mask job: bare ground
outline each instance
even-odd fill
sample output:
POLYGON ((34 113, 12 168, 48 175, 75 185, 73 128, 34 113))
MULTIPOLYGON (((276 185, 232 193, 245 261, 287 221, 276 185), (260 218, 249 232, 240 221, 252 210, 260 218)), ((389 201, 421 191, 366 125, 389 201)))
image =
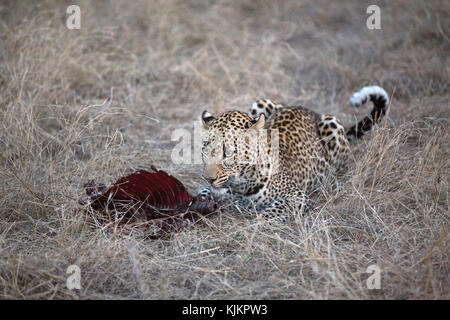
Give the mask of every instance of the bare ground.
POLYGON ((60 1, 9 1, 0 3, 0 298, 12 299, 232 299, 449 299, 449 52, 450 8, 447 1, 238 1, 73 1, 81 6, 81 30, 70 30, 65 27, 66 7, 74 2, 60 1), (372 84, 382 85, 393 97, 388 120, 371 135, 353 145, 352 167, 338 191, 325 188, 314 197, 315 209, 306 216, 299 216, 287 224, 259 230, 251 229, 249 215, 227 209, 166 240, 149 240, 141 233, 121 234, 117 229, 97 227, 76 200, 84 194, 82 185, 91 178, 108 183, 137 168, 154 165, 178 177, 193 193, 202 182, 200 165, 175 165, 171 160, 173 130, 180 128, 191 130, 204 108, 215 114, 230 109, 248 110, 254 99, 265 97, 291 104, 301 104, 317 111, 336 114, 347 126, 369 110, 352 110, 347 100, 356 89, 372 84), (380 5, 382 30, 366 29, 367 5, 380 5), (68 290, 66 268, 72 264, 80 265, 82 290, 68 290), (366 267, 376 264, 381 269, 381 290, 368 290, 366 267), (108 95, 114 86, 114 96, 110 106, 100 105, 108 95))

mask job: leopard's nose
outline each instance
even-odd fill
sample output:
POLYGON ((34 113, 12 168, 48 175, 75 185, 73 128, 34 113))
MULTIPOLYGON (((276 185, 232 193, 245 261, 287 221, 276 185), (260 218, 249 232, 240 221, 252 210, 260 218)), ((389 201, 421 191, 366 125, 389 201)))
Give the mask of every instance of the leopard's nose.
POLYGON ((204 169, 203 174, 203 178, 207 180, 210 183, 214 182, 216 179, 218 175, 219 169, 217 165, 213 164, 207 164, 204 169))
POLYGON ((211 185, 215 180, 215 178, 214 178, 203 176, 205 180, 207 180, 211 185))

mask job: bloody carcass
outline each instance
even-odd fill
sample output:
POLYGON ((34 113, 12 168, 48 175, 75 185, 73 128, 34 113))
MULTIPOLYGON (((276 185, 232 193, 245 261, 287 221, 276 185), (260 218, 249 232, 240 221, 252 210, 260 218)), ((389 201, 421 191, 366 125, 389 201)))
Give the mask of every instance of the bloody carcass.
POLYGON ((162 236, 174 231, 177 231, 197 221, 206 214, 212 213, 218 209, 218 205, 211 196, 205 196, 199 195, 191 196, 179 180, 163 171, 152 166, 151 171, 140 170, 119 179, 109 187, 90 181, 84 185, 87 196, 82 198, 79 202, 84 205, 88 204, 97 215, 98 220, 104 222, 114 222, 118 224, 138 224, 152 226, 156 237, 162 236))

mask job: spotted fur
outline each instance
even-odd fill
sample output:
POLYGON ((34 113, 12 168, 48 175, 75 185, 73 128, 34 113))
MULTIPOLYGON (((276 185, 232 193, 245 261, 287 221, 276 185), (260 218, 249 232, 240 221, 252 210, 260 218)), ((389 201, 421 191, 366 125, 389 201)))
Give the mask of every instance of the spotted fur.
POLYGON ((330 175, 338 175, 346 171, 350 152, 349 139, 360 137, 386 114, 389 99, 383 88, 373 86, 363 88, 352 96, 351 103, 357 107, 370 99, 374 104, 374 111, 346 132, 342 124, 334 116, 326 114, 321 115, 302 107, 285 106, 267 99, 255 101, 248 114, 238 111, 225 112, 216 118, 206 111, 202 115, 205 137, 203 143, 203 160, 205 164, 203 176, 212 185, 201 188, 200 192, 207 193, 214 192, 220 201, 231 200, 241 207, 261 213, 265 216, 286 217, 294 213, 311 209, 310 192, 330 175), (237 161, 236 149, 242 148, 244 159, 249 160, 258 150, 256 144, 250 141, 252 137, 257 136, 257 130, 266 130, 267 144, 263 144, 266 152, 255 162, 237 161), (237 139, 243 132, 248 134, 248 139, 237 139), (277 144, 272 144, 277 136, 277 144))

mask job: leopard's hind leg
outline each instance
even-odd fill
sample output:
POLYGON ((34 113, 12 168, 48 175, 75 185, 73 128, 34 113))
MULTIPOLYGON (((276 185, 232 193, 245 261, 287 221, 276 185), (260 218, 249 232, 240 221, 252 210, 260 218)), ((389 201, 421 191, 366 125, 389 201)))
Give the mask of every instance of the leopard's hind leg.
POLYGON ((333 115, 321 115, 319 120, 317 123, 317 132, 321 140, 324 150, 325 157, 329 164, 338 174, 343 173, 347 170, 349 153, 350 154, 349 143, 342 125, 333 115))

